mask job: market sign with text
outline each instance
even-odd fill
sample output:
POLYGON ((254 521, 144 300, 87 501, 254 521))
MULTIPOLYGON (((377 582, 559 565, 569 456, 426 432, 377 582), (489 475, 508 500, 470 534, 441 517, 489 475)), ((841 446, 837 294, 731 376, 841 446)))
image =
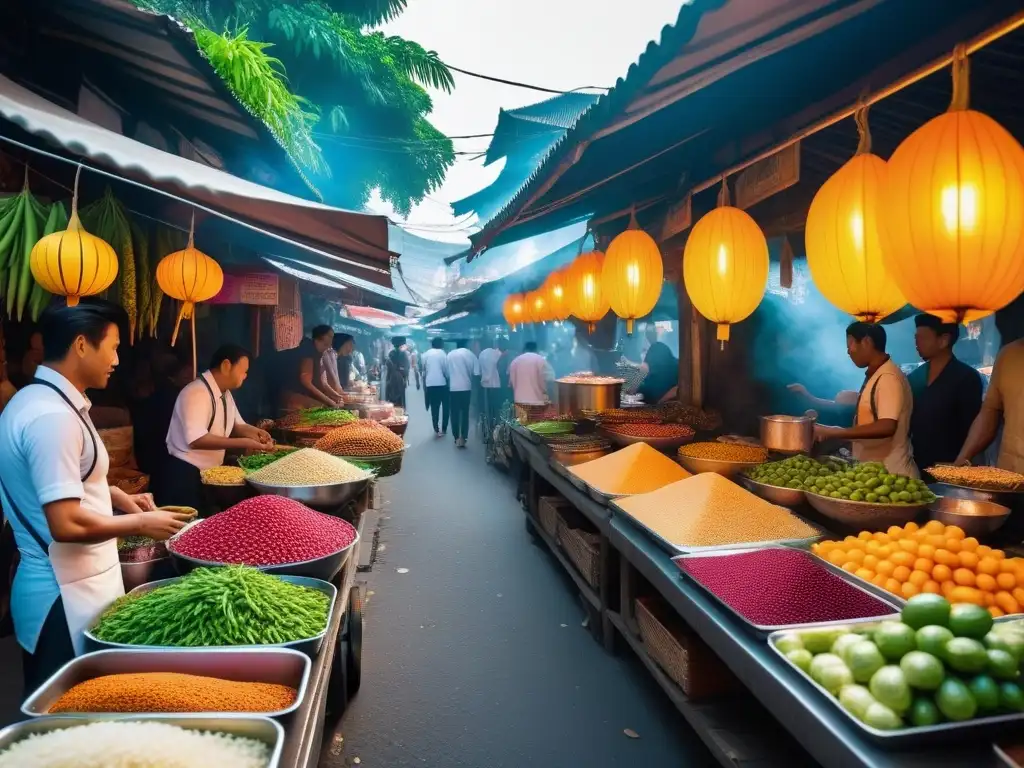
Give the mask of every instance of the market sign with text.
POLYGON ((250 272, 242 274, 233 274, 225 273, 223 288, 209 303, 214 304, 243 304, 269 306, 277 306, 279 299, 279 277, 276 273, 262 272, 250 272))

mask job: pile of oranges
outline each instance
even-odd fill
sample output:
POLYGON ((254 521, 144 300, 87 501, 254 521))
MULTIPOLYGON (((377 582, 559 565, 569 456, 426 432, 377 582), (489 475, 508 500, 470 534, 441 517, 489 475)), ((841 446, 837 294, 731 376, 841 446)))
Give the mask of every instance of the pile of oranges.
POLYGON ((884 533, 863 532, 840 541, 826 541, 813 545, 812 552, 837 566, 898 596, 908 599, 922 592, 941 594, 954 603, 970 603, 987 608, 994 617, 1019 613, 1024 609, 1024 558, 1006 558, 1004 551, 983 545, 956 526, 948 526, 933 520, 922 526, 911 522, 902 527, 892 526, 884 533))

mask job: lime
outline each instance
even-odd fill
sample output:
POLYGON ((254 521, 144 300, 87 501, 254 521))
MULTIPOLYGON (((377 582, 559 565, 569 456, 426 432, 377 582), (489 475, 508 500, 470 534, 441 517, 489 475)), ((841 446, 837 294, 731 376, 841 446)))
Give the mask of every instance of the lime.
POLYGON ((805 672, 809 672, 810 666, 814 656, 804 648, 796 648, 785 654, 787 659, 796 666, 805 672))
POLYGON ((881 703, 889 707, 898 714, 905 712, 911 704, 911 691, 904 674, 900 667, 895 665, 887 665, 878 670, 872 677, 869 683, 869 689, 873 696, 881 703))
POLYGON ((998 708, 1000 701, 1000 690, 996 681, 990 675, 978 675, 968 680, 968 687, 977 704, 978 708, 982 710, 992 710, 998 708))
POLYGON ((903 656, 899 665, 904 674, 907 683, 917 689, 929 691, 937 689, 945 677, 945 672, 942 662, 934 656, 928 653, 920 651, 912 651, 903 656))
POLYGON ((846 685, 839 692, 839 701, 842 706, 859 720, 863 720, 865 714, 869 706, 876 701, 867 688, 859 685, 846 685))
POLYGON ((899 716, 889 707, 877 701, 868 706, 863 718, 863 722, 867 725, 880 730, 892 730, 900 728, 903 724, 899 716))
POLYGON ((790 632, 779 635, 775 642, 775 646, 781 653, 786 654, 790 651, 805 648, 804 644, 799 634, 790 632))
POLYGON ((955 636, 974 638, 980 640, 993 628, 993 616, 983 607, 968 603, 960 603, 953 606, 950 611, 948 626, 955 636))
POLYGON ((943 626, 930 625, 919 628, 915 636, 917 649, 937 657, 942 658, 946 644, 955 637, 953 633, 947 628, 943 626))
POLYGON ((939 709, 948 720, 961 721, 971 719, 977 711, 977 705, 969 689, 961 680, 951 677, 947 677, 940 686, 935 696, 935 701, 939 709))
POLYGON ((841 690, 841 688, 854 682, 852 674, 847 666, 840 660, 838 662, 826 664, 818 671, 818 676, 814 679, 823 687, 832 694, 835 695, 841 690))
POLYGON ((1014 630, 1010 630, 1004 631, 1000 630, 1000 625, 993 626, 993 630, 986 635, 983 641, 987 648, 1005 650, 1013 654, 1019 661, 1024 659, 1024 633, 1014 630))
POLYGON ((1010 652, 1000 649, 993 649, 989 648, 986 652, 988 659, 988 671, 995 677, 1008 680, 1016 680, 1019 675, 1017 659, 1010 652))
POLYGON ((840 657, 844 662, 849 663, 847 652, 851 647, 863 641, 863 636, 851 633, 839 636, 834 642, 831 647, 831 653, 840 657))
POLYGON ((999 684, 1000 696, 1000 706, 1005 709, 1018 712, 1024 711, 1024 692, 1018 684, 1010 682, 1003 682, 999 684))
POLYGON ((985 647, 977 640, 965 637, 956 637, 947 643, 944 650, 943 657, 948 665, 953 669, 960 672, 977 673, 984 671, 989 663, 985 647))
POLYGON ((809 667, 809 673, 815 681, 820 682, 819 678, 824 670, 829 666, 838 665, 845 667, 845 663, 836 655, 829 653, 821 653, 814 656, 809 667))
POLYGON ((874 643, 869 640, 861 638, 859 642, 847 649, 845 658, 856 682, 861 683, 867 683, 875 673, 885 665, 885 659, 874 643))
POLYGON ((803 632, 799 636, 803 643, 803 647, 815 654, 822 654, 828 652, 837 637, 848 632, 846 627, 841 628, 825 629, 816 629, 803 632))
POLYGON ((946 626, 949 620, 951 608, 950 603, 941 595, 929 593, 923 593, 911 597, 900 613, 902 621, 916 630, 928 625, 946 626))
POLYGON ((890 661, 897 661, 906 653, 916 648, 916 640, 914 630, 909 626, 897 621, 886 621, 879 625, 874 632, 873 639, 878 648, 886 659, 890 661))
POLYGON ((920 727, 934 725, 940 722, 942 718, 941 714, 931 697, 919 696, 914 699, 908 717, 912 725, 920 727))

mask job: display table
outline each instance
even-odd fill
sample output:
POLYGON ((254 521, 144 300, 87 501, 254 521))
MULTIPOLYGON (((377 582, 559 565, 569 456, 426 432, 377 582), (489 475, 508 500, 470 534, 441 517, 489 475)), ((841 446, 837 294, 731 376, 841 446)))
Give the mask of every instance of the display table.
MULTIPOLYGON (((625 517, 613 514, 574 487, 554 469, 542 446, 535 444, 519 430, 514 434, 514 442, 530 468, 530 525, 543 535, 536 521, 536 500, 545 488, 553 489, 596 525, 601 536, 604 565, 598 607, 604 623, 629 644, 722 765, 811 765, 810 758, 830 768, 869 766, 923 768, 940 765, 960 765, 984 768, 1000 765, 990 745, 985 742, 937 744, 933 750, 887 751, 861 736, 842 714, 820 697, 810 684, 768 649, 766 642, 750 633, 696 585, 682 577, 669 555, 625 517), (691 702, 648 655, 638 635, 632 614, 635 574, 642 576, 729 668, 752 696, 732 695, 716 703, 691 702), (787 730, 792 740, 770 735, 775 720, 787 730), (764 727, 751 732, 751 719, 761 720, 764 727), (619 565, 612 585, 612 564, 619 565), (760 702, 753 712, 749 706, 760 702)), ((610 649, 614 643, 605 635, 604 645, 610 649)), ((549 536, 540 537, 555 550, 549 536)), ((571 569, 562 556, 558 561, 571 569)))

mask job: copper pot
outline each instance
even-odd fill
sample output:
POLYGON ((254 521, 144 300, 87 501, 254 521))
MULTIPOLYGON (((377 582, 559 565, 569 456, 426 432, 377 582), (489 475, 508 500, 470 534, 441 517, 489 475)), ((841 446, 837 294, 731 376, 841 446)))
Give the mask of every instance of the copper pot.
POLYGON ((768 451, 786 454, 810 454, 814 445, 814 426, 818 415, 813 411, 809 411, 802 416, 773 415, 760 417, 760 431, 761 443, 768 451))

